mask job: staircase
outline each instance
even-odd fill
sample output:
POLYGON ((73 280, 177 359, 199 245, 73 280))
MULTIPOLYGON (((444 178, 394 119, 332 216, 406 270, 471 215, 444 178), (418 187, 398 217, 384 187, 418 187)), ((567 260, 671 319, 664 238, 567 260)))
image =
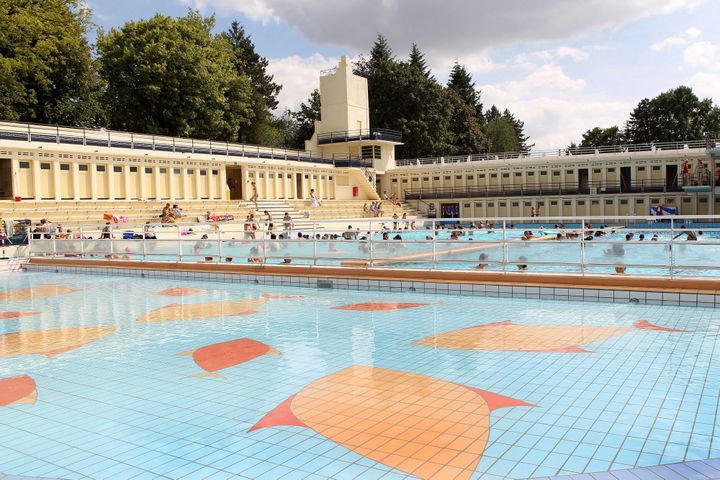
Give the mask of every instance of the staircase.
POLYGON ((256 209, 254 203, 249 201, 241 201, 240 206, 255 214, 256 220, 264 220, 264 211, 268 211, 272 216, 276 231, 282 231, 282 220, 286 211, 291 216, 295 230, 305 231, 313 229, 314 223, 311 219, 305 218, 304 214, 299 211, 294 207, 282 200, 258 200, 256 209))

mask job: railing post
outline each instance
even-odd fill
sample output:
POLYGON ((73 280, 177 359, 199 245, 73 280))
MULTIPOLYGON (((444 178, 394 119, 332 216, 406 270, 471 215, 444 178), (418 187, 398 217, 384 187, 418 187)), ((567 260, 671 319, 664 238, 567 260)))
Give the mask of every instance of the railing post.
POLYGON ((374 258, 374 243, 373 239, 374 233, 372 223, 373 225, 373 220, 369 220, 368 226, 369 254, 369 266, 373 268, 374 258))
POLYGON ((56 126, 56 143, 58 143, 59 145, 60 141, 59 126, 56 126))
MULTIPOLYGON (((83 228, 82 225, 79 229, 80 241, 80 254, 82 259, 84 256, 84 241, 83 243, 84 237, 83 232, 83 228)), ((29 239, 31 236, 30 234, 29 239)))
POLYGON ((437 260, 436 257, 436 239, 437 237, 436 232, 437 234, 436 227, 436 221, 434 218, 432 221, 432 256, 431 269, 435 269, 437 260))
POLYGON ((507 229, 506 220, 503 220, 502 229, 503 234, 502 239, 502 269, 503 273, 507 273, 507 261, 508 257, 507 246, 507 229))
POLYGON ((218 262, 222 262, 221 261, 223 255, 222 242, 222 232, 219 226, 218 227, 217 233, 218 235, 218 262))
POLYGON ((585 275, 585 267, 586 259, 585 250, 586 246, 585 239, 585 223, 584 218, 581 218, 581 224, 580 247, 581 250, 580 255, 580 265, 581 275, 585 275))
POLYGON ((147 252, 146 241, 146 234, 145 227, 143 227, 142 242, 142 261, 146 261, 147 252))
POLYGON ((316 232, 316 224, 313 220, 312 236, 313 246, 313 255, 312 253, 313 261, 313 266, 317 266, 317 244, 315 230, 316 232))
POLYGON ((178 261, 182 262, 183 254, 182 246, 181 233, 181 228, 178 224, 177 229, 177 235, 178 255, 178 261))
POLYGON ((669 259, 670 263, 669 268, 669 275, 672 280, 674 273, 674 252, 673 247, 675 236, 674 220, 671 216, 670 220, 671 228, 671 232, 669 244, 669 259))
POLYGON ((112 259, 114 256, 114 243, 113 228, 111 225, 109 229, 110 250, 110 258, 112 259))

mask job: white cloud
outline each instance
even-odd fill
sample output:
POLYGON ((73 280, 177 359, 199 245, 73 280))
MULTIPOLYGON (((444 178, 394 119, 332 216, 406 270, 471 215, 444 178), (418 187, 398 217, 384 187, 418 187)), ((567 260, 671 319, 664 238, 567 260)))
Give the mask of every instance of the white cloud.
POLYGON ((684 82, 692 88, 699 97, 712 97, 717 103, 720 92, 720 44, 716 44, 706 41, 691 43, 683 50, 683 58, 686 64, 691 68, 695 70, 684 82))
POLYGON ((586 82, 582 79, 571 78, 558 66, 550 64, 540 67, 523 78, 492 85, 481 85, 484 104, 488 106, 495 103, 500 109, 507 108, 525 123, 525 129, 536 149, 548 149, 561 148, 573 141, 579 140, 581 133, 596 126, 609 126, 623 123, 632 107, 632 103, 607 98, 586 92, 586 82))
POLYGON ((337 66, 340 58, 328 57, 317 53, 308 57, 293 56, 277 59, 270 59, 267 71, 274 76, 274 81, 283 86, 278 98, 279 105, 277 110, 282 111, 287 108, 296 109, 301 103, 306 101, 313 90, 319 87, 320 72, 337 66))
POLYGON ((431 46, 438 52, 454 55, 486 49, 498 45, 526 41, 572 38, 601 27, 618 26, 629 20, 645 16, 671 13, 682 9, 693 8, 707 0, 546 0, 542 1, 506 0, 499 2, 495 0, 446 0, 440 4, 434 0, 347 0, 331 2, 324 0, 179 0, 201 9, 214 9, 240 12, 252 19, 266 22, 280 20, 292 27, 297 27, 310 41, 325 45, 335 45, 358 51, 367 49, 379 32, 385 34, 393 45, 410 45, 412 41, 431 46))
POLYGON ((658 52, 660 52, 670 47, 687 45, 689 43, 700 36, 702 32, 698 29, 694 27, 689 27, 686 31, 679 35, 671 36, 664 39, 651 45, 652 49, 658 52))

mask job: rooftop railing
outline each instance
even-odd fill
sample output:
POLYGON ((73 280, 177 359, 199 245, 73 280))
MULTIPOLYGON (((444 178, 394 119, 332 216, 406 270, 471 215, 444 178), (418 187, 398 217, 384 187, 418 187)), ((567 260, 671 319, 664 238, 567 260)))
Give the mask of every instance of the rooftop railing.
POLYGON ((6 140, 103 147, 123 148, 146 151, 170 152, 188 154, 202 154, 220 156, 307 162, 338 166, 366 166, 367 162, 357 155, 338 153, 331 154, 218 141, 161 136, 99 129, 93 129, 24 123, 0 122, 0 141, 6 140))
POLYGON ((291 222, 275 221, 273 231, 266 222, 226 223, 199 223, 149 226, 138 230, 109 225, 104 231, 93 227, 74 229, 73 233, 35 232, 28 248, 30 256, 162 262, 236 263, 314 266, 393 268, 425 270, 486 270, 521 275, 527 271, 546 274, 600 274, 672 277, 720 277, 720 216, 678 216, 638 217, 571 217, 416 219, 361 218, 331 221, 305 228, 298 228, 291 222))
POLYGON ((636 180, 629 184, 621 181, 598 181, 579 183, 575 182, 555 183, 516 185, 510 184, 490 186, 439 187, 406 189, 404 199, 408 200, 462 198, 501 197, 526 196, 610 194, 637 193, 659 193, 684 191, 677 181, 668 183, 664 180, 636 180))
POLYGON ((402 133, 398 131, 386 129, 374 128, 376 129, 365 129, 346 131, 338 131, 321 134, 318 135, 318 144, 344 143, 353 141, 370 140, 379 140, 397 142, 402 142, 402 133))
MULTIPOLYGON (((621 154, 643 152, 652 152, 700 149, 705 150, 708 146, 708 140, 693 140, 681 142, 666 142, 639 144, 629 144, 593 147, 577 147, 557 149, 537 150, 526 152, 508 152, 434 157, 407 159, 400 159, 396 161, 397 167, 413 167, 425 165, 477 162, 492 160, 531 159, 536 159, 607 154, 621 154)), ((719 140, 712 140, 710 144, 716 144, 719 140)))

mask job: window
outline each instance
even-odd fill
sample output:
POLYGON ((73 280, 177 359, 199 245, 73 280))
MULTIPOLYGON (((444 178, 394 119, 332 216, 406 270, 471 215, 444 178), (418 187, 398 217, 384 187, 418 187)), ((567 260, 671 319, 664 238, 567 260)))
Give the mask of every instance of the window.
POLYGON ((563 201, 563 205, 566 206, 570 206, 572 205, 572 201, 563 201))
POLYGON ((328 179, 330 181, 334 180, 333 179, 333 176, 329 176, 328 179))
POLYGON ((532 203, 530 202, 524 202, 524 206, 527 207, 531 207, 532 205, 532 203))
POLYGON ((702 197, 699 199, 699 203, 703 204, 708 203, 708 201, 707 197, 702 197))
POLYGON ((97 171, 100 172, 104 172, 106 169, 105 165, 97 165, 96 168, 97 171))
POLYGON ((194 174, 194 170, 192 169, 187 169, 187 173, 188 175, 192 175, 194 174))
POLYGON ((567 170, 564 172, 568 175, 574 175, 574 170, 567 170))
POLYGON ((50 170, 51 168, 50 163, 41 163, 40 166, 41 169, 44 170, 50 170))
POLYGON ((577 203, 578 206, 583 206, 585 205, 585 201, 583 200, 579 200, 577 203))
POLYGON ((540 174, 542 176, 547 176, 547 171, 541 171, 540 174))
POLYGON ((88 171, 88 169, 89 169, 87 164, 82 164, 78 166, 79 171, 88 171))
POLYGON ((626 199, 621 199, 620 202, 621 205, 626 205, 628 204, 628 200, 626 199))
POLYGON ((212 170, 212 175, 218 175, 218 170, 212 170))
POLYGON ((522 176, 522 172, 516 172, 513 174, 517 177, 521 177, 522 176))
POLYGON ((368 145, 361 147, 361 157, 364 159, 381 159, 381 146, 377 145, 368 145))
POLYGON ((667 204, 674 204, 675 200, 674 198, 667 198, 666 201, 667 204))
POLYGON ((497 178, 497 174, 496 173, 492 173, 494 174, 491 174, 491 178, 497 178))
POLYGON ((558 202, 556 201, 551 201, 550 204, 552 206, 557 206, 558 204, 558 202))
POLYGON ((117 173, 121 173, 122 171, 122 166, 113 166, 113 172, 117 173))
POLYGON ((309 174, 304 174, 304 179, 309 179, 309 174))
MULTIPOLYGON (((260 179, 264 178, 264 173, 258 173, 258 178, 260 179)), ((207 171, 203 170, 201 170, 200 173, 200 175, 207 175, 207 171)))
POLYGON ((451 180, 451 176, 444 176, 444 180, 451 180))
POLYGON ((638 166, 637 169, 639 171, 644 171, 646 170, 645 166, 638 166))
POLYGON ((474 180, 474 175, 467 175, 466 178, 468 180, 474 180))
POLYGON ((660 166, 653 166, 652 169, 654 171, 658 171, 660 170, 660 166))
POLYGON ((21 161, 20 163, 19 161, 19 167, 22 168, 26 169, 30 168, 30 162, 21 161))
POLYGON ((429 181, 429 177, 423 177, 422 180, 424 182, 429 181))
POLYGON ((608 205, 612 205, 614 204, 614 200, 610 199, 609 199, 605 201, 605 204, 608 205))
POLYGON ((152 167, 145 167, 144 170, 145 174, 152 174, 153 172, 153 171, 152 167))
POLYGON ((408 182, 408 179, 402 179, 402 183, 405 184, 409 183, 408 182))
POLYGON ((553 176, 560 176, 561 172, 559 171, 553 171, 553 176))
POLYGON ((593 173, 595 174, 599 174, 601 173, 601 169, 597 168, 599 169, 593 169, 593 173))
POLYGON ((658 204, 660 203, 660 199, 658 198, 651 198, 650 201, 652 204, 658 204))
POLYGON ((541 201, 537 202, 537 204, 540 208, 541 207, 545 205, 545 202, 544 201, 541 201))
POLYGON ((70 169, 70 164, 60 164, 60 170, 63 171, 69 171, 70 169))
POLYGON ((392 183, 397 183, 397 179, 395 178, 393 178, 391 182, 392 183))
POLYGON ((436 176, 434 177, 433 178, 434 181, 439 181, 440 179, 440 177, 438 176, 436 176))
POLYGON ((481 174, 477 177, 480 179, 485 179, 486 177, 486 175, 485 174, 481 174))
POLYGON ((644 204, 644 199, 636 199, 635 203, 638 204, 644 204))
POLYGON ((614 173, 616 169, 613 167, 609 167, 607 170, 608 173, 614 173))
POLYGON ((494 202, 489 202, 487 205, 488 208, 493 208, 494 206, 494 202))
POLYGON ((460 180, 462 179, 462 175, 456 175, 456 180, 460 180))
POLYGON ((519 202, 512 202, 512 207, 519 207, 519 202))
MULTIPOLYGON (((207 170, 200 170, 199 172, 201 176, 207 176, 207 170)), ((263 178, 263 173, 259 174, 259 178, 263 178)))
POLYGON ((470 208, 471 206, 471 204, 467 203, 463 205, 465 209, 466 208, 470 208))
MULTIPOLYGON (((269 173, 268 176, 268 178, 272 179, 274 178, 274 174, 273 173, 269 173)), ((215 175, 218 173, 212 173, 215 175)), ((216 172, 218 171, 213 171, 216 172)))
POLYGON ((167 172, 167 168, 160 168, 159 171, 160 174, 166 174, 167 172))
POLYGON ((691 199, 689 198, 683 198, 683 203, 691 203, 691 199))
POLYGON ((509 178, 509 173, 503 173, 502 176, 504 178, 509 178))
POLYGON ((535 172, 534 171, 530 171, 525 175, 530 176, 534 176, 535 172))
MULTIPOLYGON (((599 200, 592 200, 591 203, 591 205, 599 205, 599 200)), ((579 202, 578 204, 580 204, 579 202)))
POLYGON ((502 207, 506 207, 506 202, 499 202, 499 206, 502 207))
POLYGON ((173 171, 174 174, 181 174, 181 169, 179 168, 174 168, 173 171))

